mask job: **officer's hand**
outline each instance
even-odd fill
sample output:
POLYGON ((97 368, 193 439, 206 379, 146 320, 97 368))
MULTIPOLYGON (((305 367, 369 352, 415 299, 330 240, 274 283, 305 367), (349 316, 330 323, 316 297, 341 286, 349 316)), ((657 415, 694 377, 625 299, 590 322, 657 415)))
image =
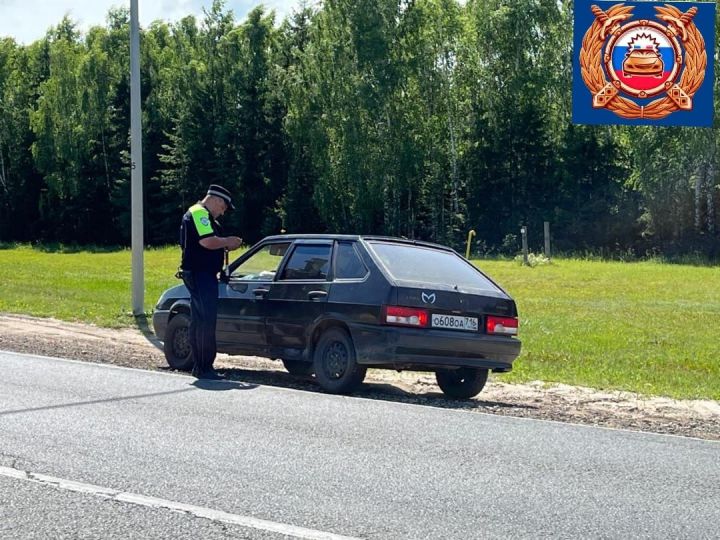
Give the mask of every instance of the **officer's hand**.
POLYGON ((236 236, 230 236, 232 237, 227 237, 228 242, 227 249, 231 251, 239 248, 242 244, 242 239, 236 236))

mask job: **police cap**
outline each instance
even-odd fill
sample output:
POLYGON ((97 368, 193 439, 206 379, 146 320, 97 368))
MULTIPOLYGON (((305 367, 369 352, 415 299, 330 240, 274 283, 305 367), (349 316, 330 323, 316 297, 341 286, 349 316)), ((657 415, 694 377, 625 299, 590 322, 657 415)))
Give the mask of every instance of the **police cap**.
POLYGON ((227 189, 217 184, 213 184, 209 186, 207 193, 208 195, 212 195, 223 199, 230 209, 235 209, 232 200, 230 193, 227 189))

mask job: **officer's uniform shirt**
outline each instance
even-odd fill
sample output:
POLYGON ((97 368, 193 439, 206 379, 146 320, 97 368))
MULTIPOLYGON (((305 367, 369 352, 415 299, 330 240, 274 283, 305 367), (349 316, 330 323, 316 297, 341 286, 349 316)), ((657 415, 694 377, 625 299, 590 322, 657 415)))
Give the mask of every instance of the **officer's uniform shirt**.
POLYGON ((199 202, 188 209, 182 220, 180 230, 180 242, 182 249, 182 257, 181 268, 185 271, 219 273, 223 265, 224 253, 223 249, 210 250, 205 248, 199 243, 201 239, 214 236, 221 236, 221 227, 205 207, 199 202))

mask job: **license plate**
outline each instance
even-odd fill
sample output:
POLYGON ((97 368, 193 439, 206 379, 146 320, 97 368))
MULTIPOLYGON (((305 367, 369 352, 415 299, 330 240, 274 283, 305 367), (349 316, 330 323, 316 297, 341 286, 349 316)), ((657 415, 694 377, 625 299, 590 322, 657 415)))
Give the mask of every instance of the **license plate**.
POLYGON ((432 314, 431 324, 433 328, 437 328, 472 331, 478 331, 478 318, 474 317, 468 317, 451 315, 437 314, 432 314))

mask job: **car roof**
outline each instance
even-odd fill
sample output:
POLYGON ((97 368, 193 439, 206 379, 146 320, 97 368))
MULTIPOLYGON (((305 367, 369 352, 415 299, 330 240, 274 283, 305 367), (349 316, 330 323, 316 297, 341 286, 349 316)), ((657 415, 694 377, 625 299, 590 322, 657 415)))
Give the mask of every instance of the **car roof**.
POLYGON ((358 241, 376 241, 426 247, 444 250, 445 251, 454 251, 449 247, 425 241, 387 236, 371 235, 354 235, 332 234, 285 234, 283 235, 276 235, 265 237, 262 241, 278 241, 285 240, 289 241, 298 240, 335 240, 358 241))

